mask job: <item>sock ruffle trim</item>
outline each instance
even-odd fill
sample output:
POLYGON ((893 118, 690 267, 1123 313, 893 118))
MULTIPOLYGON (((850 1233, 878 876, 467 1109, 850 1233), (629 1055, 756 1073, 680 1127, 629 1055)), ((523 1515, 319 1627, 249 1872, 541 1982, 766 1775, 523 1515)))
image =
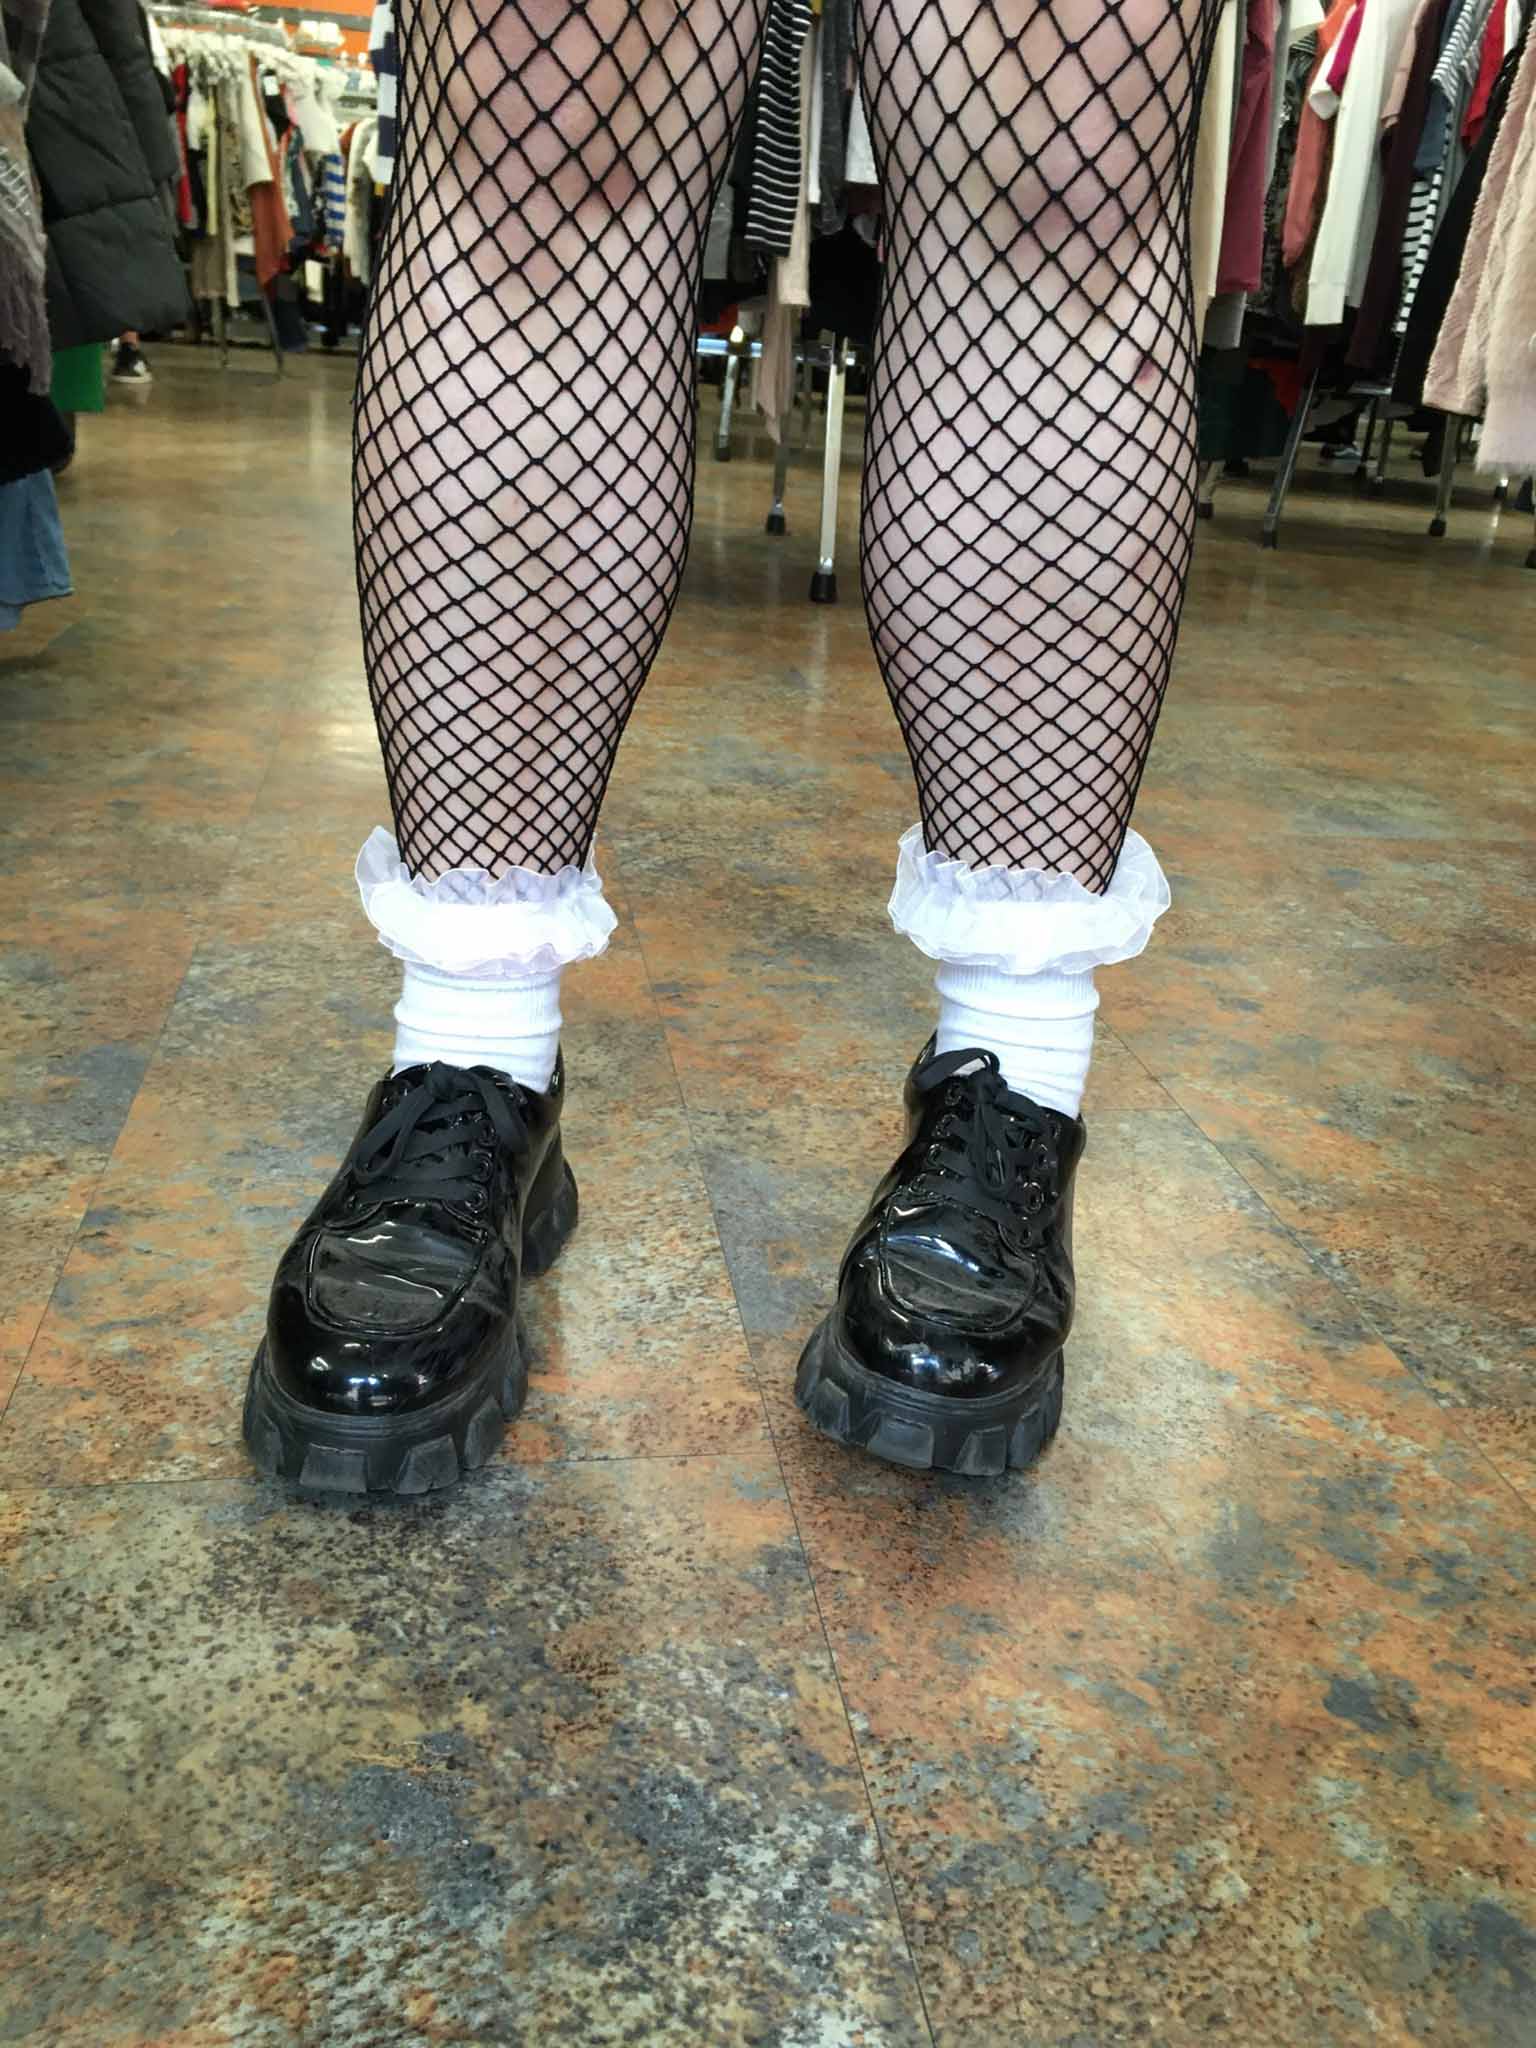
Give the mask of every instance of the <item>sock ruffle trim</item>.
POLYGON ((494 877, 482 870, 454 869, 428 882, 414 878, 401 861, 397 842, 386 829, 377 828, 361 848, 355 870, 363 907, 384 945, 401 961, 456 974, 545 973, 603 953, 617 921, 594 868, 568 866, 551 875, 517 867, 494 877))
POLYGON ((893 925, 932 959, 1019 975, 1044 973, 1077 974, 1134 957, 1144 950, 1156 922, 1172 901, 1167 880, 1148 842, 1130 831, 1106 892, 1096 895, 1074 876, 1036 868, 978 867, 928 852, 919 826, 912 826, 901 838, 896 883, 888 908, 893 925))

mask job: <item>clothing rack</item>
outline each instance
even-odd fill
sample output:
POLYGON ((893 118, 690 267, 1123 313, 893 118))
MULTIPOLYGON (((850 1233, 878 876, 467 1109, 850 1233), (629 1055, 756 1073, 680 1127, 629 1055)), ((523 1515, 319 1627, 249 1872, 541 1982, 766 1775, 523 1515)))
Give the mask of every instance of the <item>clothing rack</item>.
POLYGON ((185 28, 211 30, 286 51, 290 46, 281 25, 259 21, 230 9, 186 5, 151 4, 145 9, 161 27, 185 28))

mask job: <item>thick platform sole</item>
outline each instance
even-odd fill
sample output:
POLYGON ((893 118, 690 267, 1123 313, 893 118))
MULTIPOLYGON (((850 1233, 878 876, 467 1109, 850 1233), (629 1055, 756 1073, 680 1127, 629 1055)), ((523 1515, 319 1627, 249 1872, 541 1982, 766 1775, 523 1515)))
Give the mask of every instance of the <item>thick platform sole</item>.
POLYGON ((872 1373, 838 1341, 829 1318, 814 1333, 802 1356, 796 1380, 796 1401, 817 1431, 843 1445, 864 1450, 885 1461, 914 1470, 946 1470, 969 1476, 993 1476, 1032 1464, 1056 1435, 1062 1415, 1065 1355, 1059 1352, 1035 1381, 1014 1393, 966 1401, 924 1393, 872 1373))
MULTIPOLYGON (((491 1355, 449 1394, 425 1408, 396 1415, 352 1417, 316 1409, 295 1399, 272 1376, 265 1338, 253 1361, 244 1408, 242 1434, 259 1471, 302 1490, 361 1496, 416 1496, 455 1485, 466 1473, 485 1464, 497 1449, 506 1427, 522 1411, 527 1391, 526 1341, 520 1316, 503 1352, 491 1355)), ((534 1277, 547 1271, 576 1227, 579 1206, 575 1180, 563 1162, 557 1192, 524 1230, 523 1277, 534 1277)))

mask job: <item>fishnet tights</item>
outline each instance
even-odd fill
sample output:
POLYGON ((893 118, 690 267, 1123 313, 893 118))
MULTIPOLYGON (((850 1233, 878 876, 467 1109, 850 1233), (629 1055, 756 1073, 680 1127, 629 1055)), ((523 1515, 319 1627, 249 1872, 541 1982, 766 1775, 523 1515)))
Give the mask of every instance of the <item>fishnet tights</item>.
MULTIPOLYGON (((418 0, 402 9, 401 165, 361 369, 356 445, 356 525, 365 650, 403 859, 422 877, 456 867, 553 869, 585 858, 620 738, 675 604, 692 515, 694 298, 704 230, 755 60, 766 0, 418 0)), ((1101 888, 1112 874, 1167 681, 1194 522, 1193 347, 1185 249, 1188 174, 1213 0, 861 0, 863 80, 890 208, 890 242, 864 495, 863 582, 876 651, 913 759, 928 845, 956 858, 1062 868, 1101 888)))

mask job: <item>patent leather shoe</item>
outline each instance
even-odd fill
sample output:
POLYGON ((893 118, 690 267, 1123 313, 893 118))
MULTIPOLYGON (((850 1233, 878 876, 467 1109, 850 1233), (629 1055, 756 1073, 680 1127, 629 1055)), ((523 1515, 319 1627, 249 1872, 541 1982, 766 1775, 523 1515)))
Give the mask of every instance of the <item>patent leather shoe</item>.
POLYGON ((517 1311, 521 1280, 548 1267, 577 1222, 577 1192, 560 1144, 563 1068, 540 1095, 491 1070, 435 1064, 384 1076, 371 1093, 360 1128, 337 1174, 279 1262, 245 1404, 244 1435, 259 1469, 304 1487, 360 1493, 417 1494, 450 1484, 488 1458, 526 1397, 527 1370, 517 1311))
POLYGON ((1087 1139, 1083 1123, 1007 1089, 994 1054, 976 1048, 935 1056, 931 1040, 907 1079, 907 1144, 877 1189, 842 1262, 836 1305, 805 1347, 795 1387, 798 1403, 822 1433, 900 1465, 981 1475, 1031 1463, 1055 1433, 1061 1418, 1065 1346, 1075 1306, 1071 1227, 1074 1176, 1087 1139))

